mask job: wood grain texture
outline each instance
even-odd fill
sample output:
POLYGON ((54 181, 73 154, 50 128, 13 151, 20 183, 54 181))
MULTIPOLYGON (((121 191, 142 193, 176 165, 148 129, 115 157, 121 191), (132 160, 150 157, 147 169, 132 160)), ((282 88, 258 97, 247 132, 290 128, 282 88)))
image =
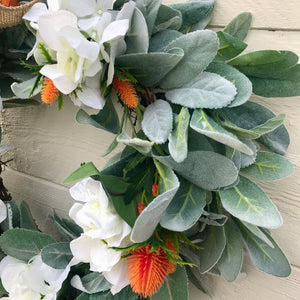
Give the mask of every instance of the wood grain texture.
MULTIPOLYGON (((5 183, 15 199, 28 201, 42 229, 52 230, 51 225, 46 217, 55 209, 60 216, 67 216, 67 211, 73 202, 66 187, 60 185, 63 179, 79 166, 81 162, 93 161, 99 169, 103 167, 109 157, 104 158, 100 156, 113 139, 113 135, 87 125, 80 125, 75 123, 75 116, 78 109, 67 99, 61 112, 57 112, 56 105, 12 109, 3 111, 1 119, 5 141, 14 145, 14 150, 6 153, 2 159, 15 158, 8 171, 3 173, 5 183)), ((300 97, 289 98, 277 98, 267 99, 253 95, 252 100, 261 103, 269 108, 275 113, 286 113, 285 123, 291 136, 291 143, 286 157, 294 164, 295 170, 291 176, 277 182, 259 183, 280 210, 284 220, 283 226, 271 232, 284 250, 292 264, 292 275, 288 278, 276 278, 258 271, 246 256, 243 270, 248 275, 233 283, 228 283, 217 277, 212 277, 210 281, 211 298, 190 285, 190 300, 241 300, 298 300, 300 292, 300 234, 300 124, 299 120, 300 108, 300 97)), ((217 0, 215 12, 210 27, 216 31, 226 24, 241 11, 251 11, 254 16, 253 27, 246 40, 248 44, 247 52, 265 49, 290 50, 296 52, 300 57, 300 0, 281 1, 277 0, 238 1, 230 0, 217 0)), ((163 3, 181 2, 181 0, 167 0, 163 3)))
MULTIPOLYGON (((242 12, 251 12, 253 15, 253 28, 268 29, 275 29, 296 30, 300 30, 300 4, 299 0, 291 0, 287 1, 277 0, 245 0, 241 1, 231 0, 216 0, 215 8, 212 20, 211 25, 221 27, 225 26, 237 15, 242 12)), ((166 0, 162 2, 166 4, 175 3, 180 3, 185 1, 179 0, 166 0)))

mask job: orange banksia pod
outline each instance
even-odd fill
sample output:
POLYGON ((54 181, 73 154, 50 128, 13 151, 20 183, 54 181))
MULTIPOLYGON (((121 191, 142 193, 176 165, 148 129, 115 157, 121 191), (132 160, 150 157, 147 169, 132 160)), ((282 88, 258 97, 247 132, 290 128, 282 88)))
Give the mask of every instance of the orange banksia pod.
POLYGON ((0 0, 0 2, 3 6, 10 7, 14 7, 19 5, 19 1, 17 0, 0 0))
POLYGON ((145 208, 146 206, 144 202, 139 202, 137 206, 137 209, 139 216, 145 208))
POLYGON ((139 98, 133 85, 131 81, 125 80, 120 79, 117 75, 115 75, 113 81, 113 86, 121 100, 126 105, 130 108, 136 108, 138 104, 139 98))
POLYGON ((41 92, 41 97, 42 101, 48 104, 53 103, 58 97, 60 92, 59 91, 55 86, 53 83, 53 81, 47 77, 46 76, 43 80, 41 92))

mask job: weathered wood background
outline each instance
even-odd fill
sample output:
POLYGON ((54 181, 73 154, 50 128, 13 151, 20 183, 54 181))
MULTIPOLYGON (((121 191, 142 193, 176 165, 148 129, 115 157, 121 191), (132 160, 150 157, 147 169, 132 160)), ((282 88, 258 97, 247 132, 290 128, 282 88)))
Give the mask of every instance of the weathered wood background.
MULTIPOLYGON (((43 230, 48 230, 50 225, 47 216, 55 209, 59 215, 67 215, 68 208, 72 205, 72 200, 68 193, 67 187, 61 185, 62 180, 79 166, 81 162, 93 161, 100 170, 108 159, 100 156, 113 139, 112 135, 88 126, 76 124, 75 119, 77 108, 67 99, 61 112, 57 112, 56 105, 12 109, 3 111, 1 118, 1 126, 4 132, 4 142, 9 142, 15 149, 5 154, 2 160, 13 158, 12 162, 3 174, 6 186, 17 201, 25 200, 30 203, 34 215, 43 230)), ((290 133, 291 143, 287 156, 295 166, 295 171, 293 175, 279 182, 264 184, 263 187, 282 213, 284 224, 281 228, 274 230, 273 234, 286 253, 292 265, 292 273, 289 278, 276 278, 258 271, 246 256, 243 271, 245 275, 234 283, 227 283, 223 279, 215 277, 210 278, 211 298, 191 286, 190 291, 190 299, 242 300, 300 300, 300 186, 300 97, 289 98, 265 99, 253 96, 253 100, 264 104, 276 113, 283 113, 287 115, 285 123, 290 133)), ((218 30, 223 27, 240 12, 247 11, 252 12, 254 17, 251 31, 246 41, 249 45, 247 51, 266 49, 291 50, 300 55, 300 0, 283 1, 279 0, 218 0, 213 18, 210 24, 211 29, 218 30)), ((164 3, 182 2, 181 1, 169 0, 164 3)))

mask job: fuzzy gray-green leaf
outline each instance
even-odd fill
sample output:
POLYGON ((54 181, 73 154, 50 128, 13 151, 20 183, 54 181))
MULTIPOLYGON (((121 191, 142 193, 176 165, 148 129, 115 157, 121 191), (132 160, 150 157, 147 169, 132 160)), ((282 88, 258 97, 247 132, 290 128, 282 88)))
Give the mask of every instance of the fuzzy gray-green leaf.
POLYGON ((182 87, 177 89, 173 89, 166 92, 166 98, 172 102, 172 103, 179 104, 186 107, 193 108, 205 108, 214 109, 224 107, 233 101, 236 94, 236 88, 231 82, 216 74, 208 72, 203 72, 195 78, 190 82, 182 87))
POLYGON ((188 147, 188 132, 190 116, 188 109, 185 107, 183 107, 178 115, 175 116, 174 125, 173 131, 171 133, 169 137, 169 141, 168 146, 170 154, 176 162, 180 163, 181 162, 187 157, 188 147))
POLYGON ((221 190, 219 191, 222 204, 225 209, 235 217, 247 222, 253 224, 257 226, 268 228, 274 228, 279 227, 282 223, 282 219, 276 207, 275 206, 261 188, 253 182, 246 178, 247 177, 240 176, 240 180, 238 184, 232 188, 221 190))

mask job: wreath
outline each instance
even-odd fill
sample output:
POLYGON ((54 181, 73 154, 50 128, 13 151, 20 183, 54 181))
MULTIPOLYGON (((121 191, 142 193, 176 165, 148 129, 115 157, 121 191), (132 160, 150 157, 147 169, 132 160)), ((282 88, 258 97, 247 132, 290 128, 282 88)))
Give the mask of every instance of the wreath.
MULTIPOLYGON (((247 46, 244 40, 250 28, 252 18, 250 13, 241 13, 222 30, 215 32, 206 28, 212 15, 215 0, 195 1, 165 5, 158 0, 120 0, 62 1, 48 0, 48 4, 36 3, 23 17, 25 24, 2 30, 1 58, 5 56, 9 59, 1 60, 1 95, 10 86, 14 97, 3 102, 4 107, 48 103, 57 103, 59 111, 65 101, 72 101, 80 107, 75 120, 82 124, 87 124, 114 134, 114 140, 103 155, 111 153, 119 143, 123 146, 122 151, 114 155, 101 172, 92 162, 84 163, 64 180, 64 184, 76 182, 69 190, 75 202, 69 212, 70 220, 54 214, 51 219, 61 237, 56 239, 38 229, 26 203, 15 204, 2 184, 2 194, 7 196, 1 203, 1 226, 0 247, 4 255, 0 265, 1 291, 4 299, 130 299, 188 299, 188 280, 204 292, 203 275, 212 273, 220 275, 230 282, 239 277, 245 249, 258 269, 275 276, 286 277, 292 271, 287 259, 269 231, 283 224, 279 211, 256 181, 275 181, 293 173, 293 166, 284 156, 289 144, 289 136, 284 124, 284 114, 276 115, 266 107, 250 100, 252 93, 264 97, 287 97, 299 95, 299 67, 297 55, 290 51, 265 50, 242 54, 247 46), (10 50, 12 31, 21 29, 24 36, 23 41, 10 50), (86 107, 97 110, 95 114, 88 115, 86 107), (41 101, 31 98, 41 93, 41 101), (16 64, 16 59, 21 58, 21 64, 16 64)), ((9 145, 3 145, 1 150, 9 150, 9 145)))

